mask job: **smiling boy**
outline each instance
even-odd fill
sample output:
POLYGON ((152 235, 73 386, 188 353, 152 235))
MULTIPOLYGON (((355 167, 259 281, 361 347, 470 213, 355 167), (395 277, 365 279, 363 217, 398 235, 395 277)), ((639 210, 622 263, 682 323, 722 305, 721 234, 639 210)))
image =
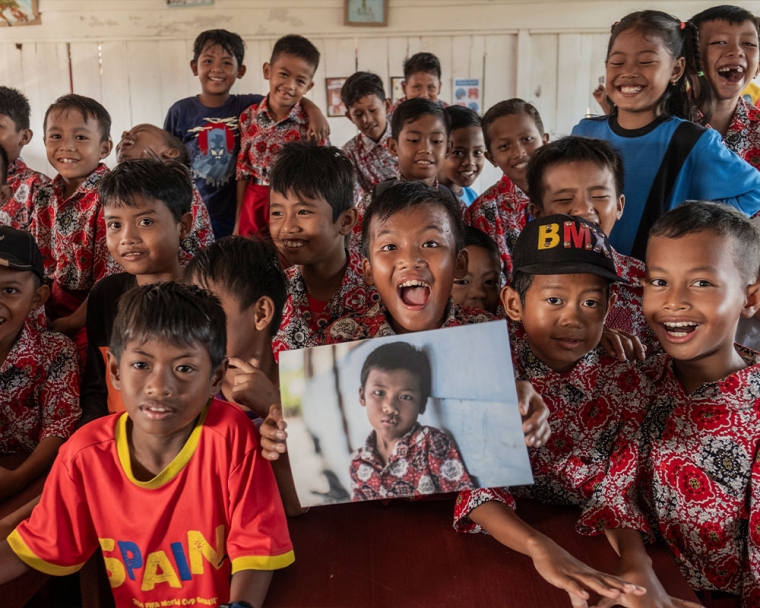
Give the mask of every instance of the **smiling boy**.
POLYGON ((471 187, 481 173, 484 163, 486 149, 481 124, 481 120, 477 113, 468 108, 460 106, 451 106, 445 110, 450 123, 450 148, 447 154, 439 175, 440 182, 447 186, 468 208, 478 196, 475 190, 471 187))
POLYGON ((448 104, 442 100, 438 99, 441 89, 441 81, 442 73, 439 59, 433 53, 421 52, 405 59, 403 64, 404 78, 402 85, 403 96, 392 105, 391 112, 395 112, 402 103, 408 100, 418 98, 428 99, 444 109, 448 104))
POLYGON ((464 240, 468 261, 467 274, 462 278, 455 278, 452 290, 452 299, 456 305, 481 309, 495 315, 499 306, 500 278, 501 271, 498 247, 494 241, 489 236, 478 229, 471 226, 464 226, 464 240))

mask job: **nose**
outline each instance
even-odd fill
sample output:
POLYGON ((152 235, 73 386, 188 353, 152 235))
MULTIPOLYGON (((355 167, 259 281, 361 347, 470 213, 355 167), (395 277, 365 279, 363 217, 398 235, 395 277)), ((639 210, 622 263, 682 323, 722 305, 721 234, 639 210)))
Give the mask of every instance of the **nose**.
POLYGON ((120 243, 124 244, 128 244, 136 242, 139 240, 138 233, 135 226, 128 222, 122 224, 120 243))
POLYGON ((296 218, 296 214, 288 212, 284 212, 281 228, 281 232, 286 234, 290 234, 297 231, 299 227, 296 218))
POLYGON ((671 285, 667 291, 667 295, 663 307, 665 310, 672 311, 682 311, 687 309, 690 307, 687 296, 687 290, 685 286, 677 285, 671 285))
POLYGON ((383 401, 382 405, 383 409, 383 413, 388 414, 397 414, 399 410, 397 406, 396 400, 391 396, 387 396, 383 401))
POLYGON ((171 376, 171 366, 154 365, 145 381, 144 388, 145 395, 151 398, 169 397, 173 392, 171 376))
POLYGON ((563 307, 562 314, 560 321, 561 325, 565 327, 582 327, 583 323, 580 303, 573 305, 567 305, 563 307))
POLYGON ((595 221, 598 215, 596 209, 590 200, 586 197, 582 197, 575 200, 571 208, 570 215, 577 216, 588 220, 595 221))

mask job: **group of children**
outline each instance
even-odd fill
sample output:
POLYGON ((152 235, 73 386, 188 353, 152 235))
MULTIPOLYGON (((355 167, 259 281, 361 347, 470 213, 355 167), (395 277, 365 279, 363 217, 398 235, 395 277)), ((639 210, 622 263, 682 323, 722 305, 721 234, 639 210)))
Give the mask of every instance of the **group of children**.
MULTIPOLYGON (((97 101, 65 94, 47 110, 43 127, 48 160, 58 173, 52 180, 26 167, 19 154, 31 138, 28 103, 17 90, 0 88, 0 451, 30 453, 18 470, 0 469, 0 497, 16 492, 53 465, 39 504, 0 545, 0 583, 33 568, 52 574, 74 573, 100 547, 118 605, 201 598, 212 605, 261 606, 273 571, 294 561, 285 517, 302 514, 290 470, 279 398, 278 354, 284 350, 506 319, 535 484, 526 488, 482 488, 458 494, 454 528, 465 533, 483 531, 531 560, 548 583, 567 591, 572 606, 586 606, 592 591, 603 596, 601 605, 692 606, 666 595, 646 554, 645 540, 665 542, 705 606, 759 606, 760 598, 760 354, 733 343, 739 321, 760 311, 760 234, 749 219, 760 212, 760 113, 740 99, 744 87, 758 72, 758 23, 746 10, 721 5, 684 22, 658 11, 635 12, 613 25, 607 56, 606 95, 611 115, 582 120, 571 136, 550 142, 536 108, 521 99, 501 100, 482 116, 440 101, 441 65, 430 53, 417 54, 405 62, 404 100, 391 106, 379 77, 360 71, 346 80, 341 96, 359 133, 340 150, 328 144, 325 118, 306 99, 320 56, 309 40, 293 34, 279 39, 263 69, 270 88, 267 97, 229 93, 246 69, 241 37, 215 29, 198 36, 191 65, 203 92, 172 105, 163 128, 139 124, 123 135, 113 171, 100 162, 111 152, 110 115, 97 101), (580 533, 605 533, 620 559, 613 575, 591 569, 518 518, 514 496, 581 507, 580 533), (472 189, 486 158, 503 172, 501 180, 478 197, 472 189)), ((379 422, 360 454, 374 465, 378 485, 419 425, 391 434, 379 422)), ((402 419, 405 405, 365 392, 377 373, 368 370, 361 398, 390 420, 402 419)), ((411 375, 403 357, 394 355, 376 366, 388 378, 411 375)), ((424 410, 429 387, 419 385, 417 411, 424 410)))

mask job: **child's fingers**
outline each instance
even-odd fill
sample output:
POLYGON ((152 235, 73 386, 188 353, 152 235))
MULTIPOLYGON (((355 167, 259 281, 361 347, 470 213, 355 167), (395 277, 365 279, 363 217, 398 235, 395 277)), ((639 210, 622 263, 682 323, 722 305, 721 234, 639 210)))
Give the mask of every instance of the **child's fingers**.
POLYGON ((234 368, 246 373, 254 373, 257 371, 257 367, 249 362, 239 358, 235 357, 231 357, 229 360, 229 367, 234 368))
POLYGON ((614 599, 618 598, 622 594, 642 595, 646 593, 646 588, 625 581, 617 577, 599 572, 592 574, 584 574, 579 577, 584 587, 593 591, 602 596, 614 599))

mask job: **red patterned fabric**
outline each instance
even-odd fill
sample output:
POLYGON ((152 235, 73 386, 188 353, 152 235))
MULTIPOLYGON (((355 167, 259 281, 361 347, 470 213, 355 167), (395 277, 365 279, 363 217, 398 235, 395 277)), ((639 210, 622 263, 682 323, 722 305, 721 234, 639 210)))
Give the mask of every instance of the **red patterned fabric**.
POLYGON ((8 168, 7 185, 11 187, 13 194, 10 200, 0 210, 0 225, 6 225, 22 230, 28 230, 30 224, 36 190, 39 186, 50 183, 50 179, 45 175, 29 168, 20 156, 17 160, 10 162, 8 168))
POLYGON ((71 340, 61 334, 40 327, 31 318, 26 321, 16 342, 0 367, 0 453, 32 452, 43 439, 52 436, 68 439, 81 415, 79 403, 79 370, 76 350, 71 340))
POLYGON ((472 487, 472 482, 456 446, 447 434, 434 427, 422 426, 417 423, 409 432, 399 439, 385 464, 377 452, 375 431, 371 432, 365 444, 354 452, 350 468, 352 500, 368 500, 432 494, 459 491, 472 487))
POLYGON ((102 163, 80 186, 72 196, 63 200, 63 179, 58 175, 51 183, 39 187, 34 202, 34 209, 29 229, 35 238, 43 256, 46 275, 57 282, 68 291, 89 291, 98 279, 121 269, 111 258, 106 245, 105 228, 101 203, 98 192, 98 185, 102 177, 110 170, 102 163))
POLYGON ((212 244, 215 240, 209 212, 197 188, 193 184, 193 200, 191 208, 193 219, 190 233, 187 238, 182 241, 179 253, 179 261, 184 266, 202 249, 212 244))
POLYGON ((370 193, 377 184, 387 179, 392 179, 398 177, 398 162, 396 157, 392 156, 387 147, 387 142, 391 133, 390 116, 387 121, 386 129, 380 140, 376 142, 360 133, 350 140, 343 146, 342 151, 351 161, 356 171, 358 184, 364 193, 370 193))
POLYGON ((608 473, 600 484, 578 524, 579 531, 589 534, 600 533, 606 528, 633 528, 666 543, 674 555, 684 575, 694 589, 718 590, 742 596, 744 606, 760 606, 760 354, 737 345, 736 350, 749 366, 720 380, 704 384, 687 396, 674 373, 673 360, 664 353, 643 363, 643 371, 653 384, 654 398, 642 424, 629 426, 616 441, 608 473))
MULTIPOLYGON (((378 301, 374 306, 362 312, 347 316, 331 324, 325 331, 325 344, 334 344, 377 337, 395 335, 395 332, 390 324, 387 310, 382 302, 378 301)), ((441 327, 453 327, 484 322, 493 321, 496 317, 485 311, 478 309, 459 307, 449 300, 444 321, 441 327)))
POLYGON ((323 345, 325 341, 324 329, 330 324, 348 315, 366 310, 379 301, 379 297, 374 287, 367 286, 364 281, 360 257, 353 253, 349 253, 348 261, 340 288, 327 303, 317 322, 317 329, 315 330, 308 298, 308 293, 298 266, 292 266, 286 270, 288 285, 288 295, 283 312, 280 328, 273 341, 273 350, 275 355, 284 350, 291 350, 323 345))
MULTIPOLYGON (((588 353, 567 372, 559 373, 550 369, 533 354, 521 325, 516 331, 512 343, 516 376, 530 381, 534 388, 543 398, 550 412, 551 435, 546 445, 539 448, 529 448, 534 485, 513 489, 516 495, 529 497, 549 504, 584 505, 606 473, 612 444, 623 425, 640 423, 646 410, 648 384, 635 364, 616 360, 599 347, 588 353)), ((460 498, 455 508, 455 529, 464 532, 482 532, 481 528, 468 518, 471 510, 489 500, 496 500, 514 507, 508 488, 476 490, 460 498)))
POLYGON ((754 167, 760 170, 760 108, 749 104, 743 99, 739 97, 732 121, 723 139, 724 145, 754 167))
POLYGON ((487 190, 471 204, 465 214, 465 222, 470 225, 479 229, 491 236, 498 246, 503 270, 508 278, 511 274, 512 265, 511 253, 517 238, 527 222, 529 215, 528 209, 529 201, 528 196, 505 175, 496 184, 487 190))
MULTIPOLYGON (((261 103, 252 105, 241 114, 240 119, 241 146, 236 166, 236 180, 254 180, 261 185, 268 185, 270 172, 277 154, 283 145, 289 142, 307 139, 309 127, 308 118, 299 102, 293 107, 287 117, 276 123, 268 111, 268 95, 261 103)), ((328 145, 327 140, 323 140, 319 145, 328 145)))

